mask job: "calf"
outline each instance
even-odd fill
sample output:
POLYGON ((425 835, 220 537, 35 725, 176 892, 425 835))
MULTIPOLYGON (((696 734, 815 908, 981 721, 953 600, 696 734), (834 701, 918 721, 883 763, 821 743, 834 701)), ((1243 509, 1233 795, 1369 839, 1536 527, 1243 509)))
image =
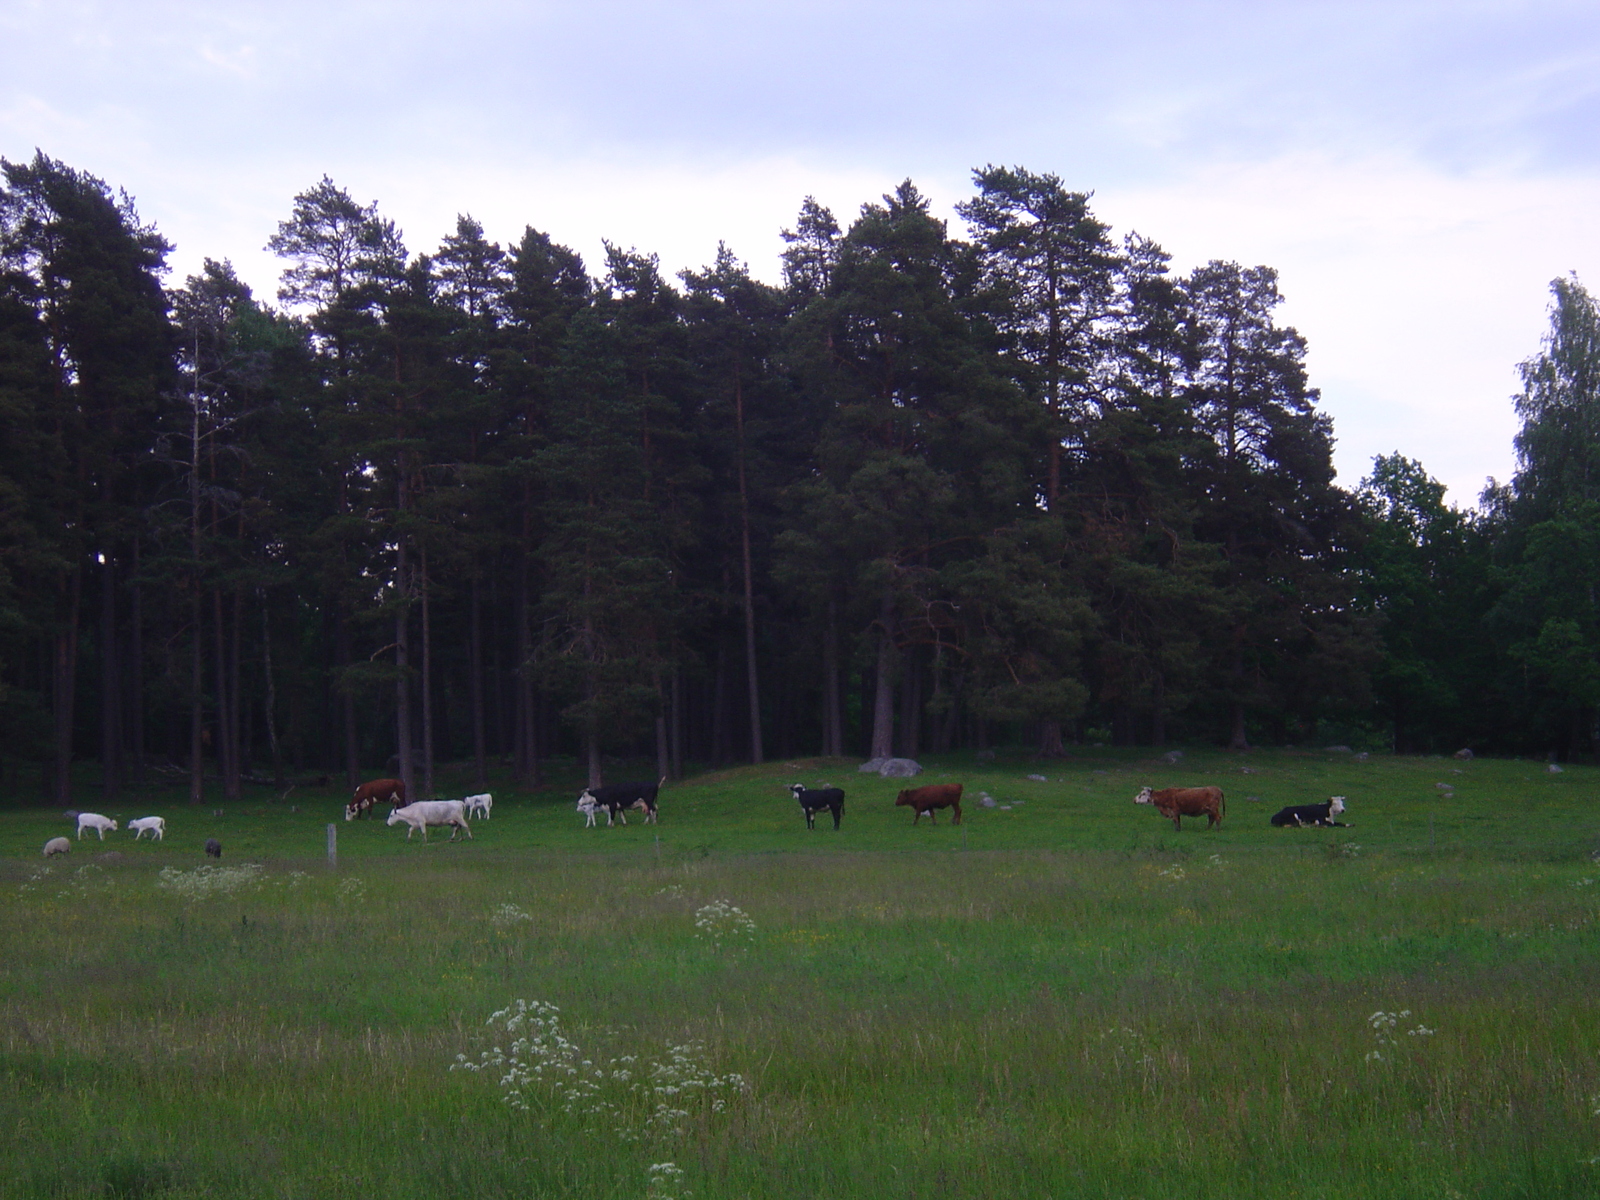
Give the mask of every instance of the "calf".
POLYGON ((103 842, 106 831, 116 831, 119 827, 117 821, 99 814, 84 812, 77 815, 77 838, 81 840, 85 829, 95 829, 103 842))
POLYGON ((1176 829, 1181 830, 1181 817, 1186 816, 1197 817, 1203 815, 1208 817, 1208 828, 1219 825, 1226 808, 1222 790, 1214 786, 1187 788, 1170 788, 1153 791, 1147 785, 1135 796, 1135 804, 1153 804, 1163 816, 1173 820, 1176 829))
POLYGON ((408 825, 407 841, 414 831, 421 828, 426 843, 428 827, 452 826, 451 842, 457 840, 458 831, 465 831, 469 840, 473 837, 465 815, 465 808, 463 800, 437 800, 420 801, 392 810, 386 822, 391 826, 403 823, 408 825))
POLYGON ((914 826, 925 812, 933 823, 937 823, 935 809, 953 808, 953 824, 961 824, 961 807, 960 803, 964 784, 947 785, 928 785, 917 788, 902 790, 897 797, 896 806, 911 806, 914 811, 914 826))
POLYGON ((1345 811, 1344 796, 1334 796, 1326 803, 1285 807, 1269 819, 1273 827, 1325 826, 1344 825, 1334 819, 1345 811))
POLYGON ((163 817, 157 816, 149 816, 130 821, 127 828, 136 833, 136 840, 140 839, 144 832, 151 832, 154 840, 164 840, 165 821, 163 817))
POLYGON ((579 810, 584 811, 583 806, 587 802, 597 810, 604 809, 608 818, 608 827, 612 825, 614 818, 626 826, 625 810, 632 808, 643 808, 646 823, 654 822, 657 817, 657 799, 659 788, 667 781, 665 775, 655 784, 637 782, 586 788, 579 798, 579 810))
POLYGON ((577 805, 577 812, 586 815, 586 827, 592 827, 596 825, 595 816, 600 807, 586 791, 579 799, 577 805))
POLYGON ((466 813, 469 817, 480 817, 486 820, 490 818, 492 806, 492 794, 486 793, 466 796, 463 801, 466 813))
POLYGON ((385 801, 391 802, 397 808, 406 805, 406 794, 403 782, 397 779, 380 779, 365 783, 356 788, 351 801, 347 804, 345 816, 346 822, 367 815, 374 806, 385 801))
POLYGON ((837 788, 814 789, 808 790, 801 784, 793 784, 790 789, 803 811, 808 829, 814 829, 814 820, 817 813, 826 810, 831 812, 835 831, 840 828, 842 809, 845 797, 844 790, 837 788))

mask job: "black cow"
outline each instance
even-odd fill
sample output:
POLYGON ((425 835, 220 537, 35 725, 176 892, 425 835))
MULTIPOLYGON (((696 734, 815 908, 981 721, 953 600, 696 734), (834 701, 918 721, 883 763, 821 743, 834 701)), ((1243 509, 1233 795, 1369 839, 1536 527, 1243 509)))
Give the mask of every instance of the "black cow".
POLYGON ((626 825, 625 809, 640 808, 645 812, 645 823, 654 823, 657 818, 657 800, 659 789, 667 781, 664 775, 657 783, 637 782, 586 788, 579 798, 580 807, 587 801, 597 810, 603 809, 607 814, 609 827, 615 819, 626 825))
POLYGON ((789 788, 798 801, 805 815, 808 829, 814 829, 814 820, 817 813, 825 810, 831 811, 835 830, 840 828, 842 811, 845 795, 842 789, 832 788, 807 790, 802 784, 794 784, 789 788))
POLYGON ((220 859, 222 855, 222 847, 220 841, 214 838, 209 838, 204 845, 204 850, 207 855, 214 858, 220 859))
POLYGON ((1326 803, 1285 807, 1269 819, 1273 827, 1330 826, 1340 826, 1344 824, 1333 819, 1345 811, 1344 796, 1334 796, 1326 803))

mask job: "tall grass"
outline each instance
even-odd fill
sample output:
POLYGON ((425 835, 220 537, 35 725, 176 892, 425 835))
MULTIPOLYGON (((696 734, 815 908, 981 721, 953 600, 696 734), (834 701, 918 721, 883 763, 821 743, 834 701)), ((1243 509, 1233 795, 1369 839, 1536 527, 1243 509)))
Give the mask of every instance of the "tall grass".
POLYGON ((779 765, 665 791, 661 827, 582 830, 567 798, 504 797, 471 844, 408 845, 380 824, 343 825, 337 872, 314 857, 335 797, 302 814, 170 810, 167 845, 115 843, 122 860, 102 862, 92 838, 47 868, 36 850, 60 818, 25 812, 1 817, 0 976, 0 1196, 497 1197, 1316 1197, 1587 1196, 1600 1192, 1599 866, 1592 861, 1594 779, 1579 769, 1548 778, 1521 764, 1251 758, 1249 777, 1221 758, 1178 769, 1110 757, 1068 767, 994 766, 966 778, 1013 809, 969 809, 963 827, 910 828, 887 783, 853 781, 837 763, 803 769, 849 789, 844 830, 809 832, 781 785, 798 774, 779 765), (506 1104, 496 1072, 449 1070, 507 1040, 487 1019, 517 998, 558 1004, 564 1033, 590 1063, 654 1063, 694 1042, 706 1071, 744 1077, 722 1108, 684 1103, 682 1118, 655 1124, 643 1092, 606 1091, 610 1108, 571 1110, 537 1083, 524 1110, 506 1104), (1135 785, 1224 778, 1230 815, 1218 833, 1173 829, 1130 801, 1135 785), (1350 830, 1270 830, 1270 811, 1336 791, 1351 796, 1350 830), (223 825, 230 867, 261 862, 225 887, 189 843, 223 825))

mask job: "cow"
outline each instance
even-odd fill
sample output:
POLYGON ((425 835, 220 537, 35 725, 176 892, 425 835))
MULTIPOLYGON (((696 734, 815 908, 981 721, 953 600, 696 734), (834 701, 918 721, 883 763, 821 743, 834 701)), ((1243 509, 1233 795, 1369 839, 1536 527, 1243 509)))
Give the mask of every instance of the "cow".
POLYGON ((1270 818, 1270 824, 1275 827, 1328 826, 1345 825, 1333 819, 1345 811, 1344 796, 1334 796, 1326 803, 1285 807, 1270 818))
POLYGON ((406 793, 404 783, 397 779, 380 779, 364 783, 355 789, 352 799, 346 806, 345 820, 349 821, 367 815, 373 807, 382 802, 391 802, 396 808, 406 806, 406 793))
POLYGON ((1208 828, 1219 825, 1225 812, 1225 802, 1222 790, 1214 786, 1186 788, 1169 788, 1154 791, 1146 785, 1134 798, 1135 804, 1150 804, 1155 806, 1162 816, 1172 819, 1176 829, 1181 831, 1181 817, 1186 816, 1196 817, 1204 815, 1208 818, 1208 828))
POLYGON ((789 788, 804 812, 808 829, 814 829, 814 820, 817 813, 826 810, 831 812, 835 831, 840 828, 845 792, 840 788, 807 789, 801 784, 794 784, 789 788))
POLYGON ((896 806, 911 806, 914 811, 914 826, 925 812, 933 823, 937 824, 936 809, 953 808, 953 824, 961 824, 961 800, 964 784, 940 784, 902 790, 897 797, 896 806))
POLYGON ((407 842, 416 830, 421 829, 426 844, 429 827, 452 827, 450 841, 457 841, 458 832, 464 831, 469 839, 473 838, 465 813, 464 801, 436 799, 427 801, 416 801, 409 805, 392 809, 386 823, 391 826, 403 823, 408 826, 407 842))
POLYGON ((664 775, 657 783, 636 782, 586 788, 579 798, 580 812, 586 803, 606 812, 609 828, 615 819, 626 825, 625 810, 632 808, 643 809, 646 823, 656 822, 657 816, 657 799, 659 788, 667 781, 664 775))

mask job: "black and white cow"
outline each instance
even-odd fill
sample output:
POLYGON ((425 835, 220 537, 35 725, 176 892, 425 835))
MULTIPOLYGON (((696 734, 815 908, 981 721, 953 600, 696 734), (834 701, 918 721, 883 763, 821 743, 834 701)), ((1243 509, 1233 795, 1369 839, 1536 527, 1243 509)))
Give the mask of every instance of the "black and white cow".
POLYGON ((586 806, 606 811, 608 827, 615 819, 626 825, 625 809, 640 808, 645 814, 645 824, 657 821, 657 801, 659 789, 667 781, 664 775, 656 784, 638 782, 586 788, 578 800, 579 810, 584 811, 586 806))
POLYGON ((1333 796, 1327 803, 1284 807, 1269 820, 1274 827, 1329 826, 1344 825, 1334 819, 1345 811, 1344 796, 1333 796))
POLYGON ((801 784, 793 784, 790 789, 802 808, 806 819, 808 829, 814 829, 814 820, 817 813, 826 810, 831 812, 835 830, 839 829, 845 795, 842 789, 836 788, 814 789, 808 790, 801 784))

